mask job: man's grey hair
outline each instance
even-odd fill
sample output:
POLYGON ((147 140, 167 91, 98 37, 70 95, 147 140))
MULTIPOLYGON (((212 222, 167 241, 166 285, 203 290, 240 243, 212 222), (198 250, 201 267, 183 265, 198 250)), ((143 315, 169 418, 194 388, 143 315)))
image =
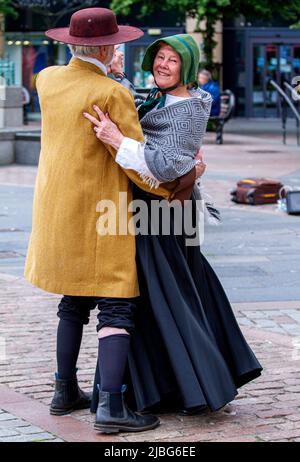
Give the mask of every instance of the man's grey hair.
POLYGON ((100 46, 84 46, 72 45, 68 45, 69 48, 73 56, 94 56, 98 54, 100 46))
POLYGON ((210 80, 212 79, 212 75, 211 72, 206 69, 200 69, 198 73, 198 74, 202 74, 204 75, 210 80))

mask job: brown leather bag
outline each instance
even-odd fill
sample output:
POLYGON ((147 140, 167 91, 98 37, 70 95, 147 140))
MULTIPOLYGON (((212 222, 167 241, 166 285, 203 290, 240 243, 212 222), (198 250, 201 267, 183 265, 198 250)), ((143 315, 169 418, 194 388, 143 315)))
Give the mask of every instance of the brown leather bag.
POLYGON ((246 178, 237 182, 237 188, 231 191, 232 198, 230 199, 235 202, 240 203, 255 205, 261 204, 276 203, 279 198, 279 189, 283 186, 281 182, 277 180, 269 178, 246 178))

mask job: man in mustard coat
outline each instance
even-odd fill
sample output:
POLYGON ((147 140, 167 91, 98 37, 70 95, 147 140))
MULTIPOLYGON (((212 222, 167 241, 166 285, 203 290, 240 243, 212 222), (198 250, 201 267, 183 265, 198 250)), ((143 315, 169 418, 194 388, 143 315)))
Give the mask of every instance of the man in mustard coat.
MULTIPOLYGON (((37 86, 42 116, 41 152, 35 189, 32 230, 25 267, 25 277, 33 284, 46 291, 64 295, 59 305, 58 315, 60 319, 57 334, 57 369, 55 393, 50 410, 51 414, 63 415, 77 409, 89 407, 91 396, 79 388, 76 376, 76 364, 79 352, 84 324, 88 324, 90 311, 98 305, 99 359, 101 385, 95 429, 108 433, 148 430, 159 425, 159 418, 149 415, 140 415, 131 411, 124 402, 122 381, 126 364, 130 341, 130 334, 134 327, 135 300, 139 293, 135 255, 135 236, 131 234, 103 235, 96 230, 99 217, 98 203, 102 200, 108 200, 115 204, 118 224, 119 211, 129 219, 128 204, 132 199, 130 180, 146 191, 147 186, 134 171, 122 170, 114 161, 116 151, 98 141, 88 120, 83 118, 83 111, 93 112, 93 105, 97 104, 104 113, 108 112, 125 136, 142 141, 143 136, 132 96, 128 90, 107 76, 106 67, 113 61, 114 45, 136 39, 144 33, 138 29, 127 26, 118 26, 113 11, 102 8, 88 8, 73 14, 69 28, 53 29, 45 33, 48 37, 71 45, 73 57, 67 66, 55 66, 44 69, 37 78, 37 86), (127 201, 120 203, 119 192, 127 194, 127 201)), ((168 199, 176 186, 176 182, 156 189, 151 192, 168 199)))

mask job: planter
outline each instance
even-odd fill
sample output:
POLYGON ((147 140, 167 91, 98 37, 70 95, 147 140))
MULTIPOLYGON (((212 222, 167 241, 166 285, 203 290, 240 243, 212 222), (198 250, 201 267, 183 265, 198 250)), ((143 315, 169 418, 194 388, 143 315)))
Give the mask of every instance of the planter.
POLYGON ((41 136, 39 132, 25 132, 23 133, 18 131, 15 135, 15 161, 17 164, 28 165, 38 165, 39 158, 41 145, 40 140, 41 136))

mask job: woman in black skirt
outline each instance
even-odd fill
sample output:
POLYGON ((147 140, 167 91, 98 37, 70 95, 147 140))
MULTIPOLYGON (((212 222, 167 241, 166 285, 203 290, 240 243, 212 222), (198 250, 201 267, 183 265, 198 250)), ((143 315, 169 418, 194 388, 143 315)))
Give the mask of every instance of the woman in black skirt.
MULTIPOLYGON (((192 236, 186 235, 185 224, 188 218, 188 207, 182 207, 182 217, 176 214, 171 206, 170 234, 166 235, 161 231, 157 234, 151 233, 151 204, 158 199, 133 185, 134 199, 142 200, 147 204, 149 233, 145 235, 137 234, 136 241, 140 294, 135 320, 136 327, 131 339, 131 346, 124 379, 128 404, 136 411, 181 411, 187 414, 193 414, 205 408, 216 411, 234 399, 238 393, 237 389, 260 375, 262 368, 239 328, 229 301, 218 278, 198 245, 188 245, 192 236), (178 218, 182 232, 178 235, 178 218)), ((183 175, 196 165, 195 154, 200 147, 208 118, 211 100, 206 93, 195 88, 199 54, 198 47, 187 34, 165 38, 151 45, 146 53, 142 67, 153 72, 157 87, 139 109, 140 121, 147 140, 143 145, 134 140, 125 139, 114 124, 108 120, 104 124, 91 119, 96 126, 97 137, 103 142, 116 146, 116 141, 120 139, 116 162, 124 168, 131 168, 137 171, 145 181, 155 186, 161 182, 171 181, 183 175), (183 115, 183 122, 176 119, 183 115), (194 155, 190 156, 189 146, 194 155), (156 138, 152 138, 153 133, 157 134, 156 138), (180 129, 185 131, 181 136, 180 129)), ((196 200, 199 196, 195 186, 192 197, 192 223, 197 230, 199 215, 196 200)), ((95 376, 94 397, 91 410, 96 413, 99 382, 98 369, 95 376)))

